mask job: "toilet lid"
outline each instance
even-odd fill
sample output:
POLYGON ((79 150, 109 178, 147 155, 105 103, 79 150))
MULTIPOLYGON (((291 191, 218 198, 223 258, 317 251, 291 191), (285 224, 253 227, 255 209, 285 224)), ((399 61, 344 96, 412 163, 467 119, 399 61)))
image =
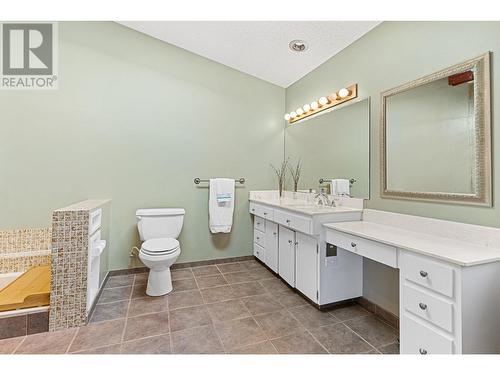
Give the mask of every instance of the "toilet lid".
POLYGON ((157 239, 152 239, 148 240, 143 243, 142 248, 145 252, 150 253, 169 253, 175 251, 179 247, 179 243, 176 239, 172 238, 159 238, 157 239))

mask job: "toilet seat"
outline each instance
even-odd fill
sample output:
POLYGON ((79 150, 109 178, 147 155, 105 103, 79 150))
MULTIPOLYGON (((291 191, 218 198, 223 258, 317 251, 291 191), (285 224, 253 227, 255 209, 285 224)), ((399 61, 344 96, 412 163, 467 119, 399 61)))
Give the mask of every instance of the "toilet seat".
POLYGON ((173 238, 158 238, 156 239, 151 239, 146 241, 142 244, 141 251, 145 254, 153 256, 166 255, 173 253, 178 250, 180 246, 179 241, 173 238))

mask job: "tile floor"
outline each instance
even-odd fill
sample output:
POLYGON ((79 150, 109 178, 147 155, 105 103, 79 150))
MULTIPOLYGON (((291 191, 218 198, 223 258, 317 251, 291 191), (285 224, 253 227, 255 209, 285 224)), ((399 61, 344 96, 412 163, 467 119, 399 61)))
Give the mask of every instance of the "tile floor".
POLYGON ((273 354, 279 353, 298 354, 398 353, 397 331, 356 304, 337 308, 327 312, 321 312, 316 309, 256 261, 249 261, 229 263, 173 270, 172 274, 174 291, 167 296, 153 298, 145 295, 147 274, 126 275, 110 277, 100 298, 88 325, 80 328, 0 340, 0 353, 34 353, 129 354, 206 353, 273 354))

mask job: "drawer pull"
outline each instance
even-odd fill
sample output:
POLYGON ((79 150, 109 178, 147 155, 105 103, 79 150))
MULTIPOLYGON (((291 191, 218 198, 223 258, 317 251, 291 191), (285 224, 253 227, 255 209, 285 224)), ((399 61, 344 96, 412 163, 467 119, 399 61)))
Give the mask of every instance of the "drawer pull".
POLYGON ((255 212, 255 208, 252 208, 252 212, 255 212))
POLYGON ((351 242, 351 247, 353 247, 353 248, 357 246, 357 244, 353 242, 351 242))
POLYGON ((426 349, 420 348, 419 351, 419 353, 423 355, 427 354, 427 350, 426 349))
POLYGON ((267 212, 262 213, 265 215, 267 215, 267 212))
POLYGON ((428 273, 425 271, 421 270, 420 272, 420 276, 424 278, 428 276, 428 273))
POLYGON ((426 304, 421 302, 420 304, 419 302, 419 305, 420 309, 425 310, 427 309, 427 305, 426 304))
POLYGON ((287 219, 286 222, 287 223, 289 224, 291 222, 290 219, 287 219))
POLYGON ((260 237, 257 236, 257 240, 260 240, 260 237))
POLYGON ((288 240, 288 243, 291 244, 292 244, 293 241, 292 240, 288 240))
POLYGON ((277 235, 277 232, 273 232, 273 235, 277 235))

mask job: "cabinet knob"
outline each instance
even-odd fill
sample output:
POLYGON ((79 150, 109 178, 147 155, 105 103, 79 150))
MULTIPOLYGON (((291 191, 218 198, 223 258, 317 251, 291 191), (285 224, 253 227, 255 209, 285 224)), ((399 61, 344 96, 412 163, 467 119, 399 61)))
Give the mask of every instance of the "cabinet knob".
POLYGON ((257 236, 257 240, 259 240, 261 238, 257 236))
POLYGON ((292 222, 288 219, 286 221, 286 223, 290 224, 288 223, 292 222))
POLYGON ((293 241, 292 240, 288 240, 289 244, 292 244, 293 241))
POLYGON ((424 278, 428 276, 428 273, 425 271, 421 270, 420 272, 420 276, 424 278))
POLYGON ((252 212, 255 212, 255 210, 256 209, 252 208, 252 212))
POLYGON ((277 235, 277 232, 273 232, 273 235, 277 235))
POLYGON ((357 246, 358 245, 354 242, 351 242, 351 247, 353 247, 353 248, 357 246))
POLYGON ((295 245, 298 245, 300 243, 296 242, 295 241, 295 245))
POLYGON ((262 213, 265 215, 267 215, 267 212, 262 213))
POLYGON ((420 309, 425 310, 427 309, 427 305, 426 304, 421 302, 420 304, 419 302, 419 305, 420 309))
POLYGON ((426 349, 420 348, 419 351, 419 353, 423 355, 427 354, 427 350, 426 349))

